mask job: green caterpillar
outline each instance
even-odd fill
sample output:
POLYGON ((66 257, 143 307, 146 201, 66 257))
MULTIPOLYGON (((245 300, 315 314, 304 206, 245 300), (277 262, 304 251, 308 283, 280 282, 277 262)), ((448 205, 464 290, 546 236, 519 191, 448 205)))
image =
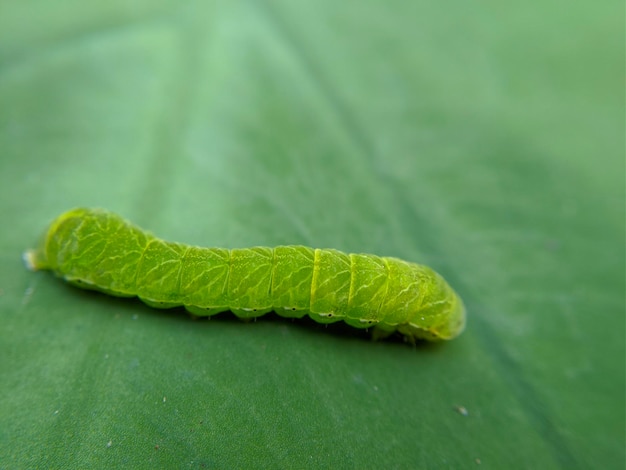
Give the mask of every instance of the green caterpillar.
POLYGON ((240 249, 202 248, 162 240, 131 224, 119 216, 106 210, 78 208, 64 213, 52 222, 39 248, 25 252, 25 259, 31 270, 49 269, 72 284, 121 297, 136 296, 150 306, 161 308, 183 306, 194 315, 207 316, 230 310, 240 318, 257 317, 274 310, 281 317, 298 318, 308 315, 317 322, 330 323, 341 320, 356 328, 373 328, 375 337, 385 337, 397 331, 412 343, 419 338, 433 341, 451 339, 461 333, 465 324, 465 309, 460 298, 441 276, 428 267, 393 258, 362 254, 346 254, 333 249, 314 249, 302 246, 257 247, 240 249))

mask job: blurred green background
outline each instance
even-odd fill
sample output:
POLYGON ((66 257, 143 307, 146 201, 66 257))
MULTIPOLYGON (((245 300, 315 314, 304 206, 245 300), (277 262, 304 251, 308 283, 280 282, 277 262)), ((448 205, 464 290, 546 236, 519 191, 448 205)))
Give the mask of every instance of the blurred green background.
POLYGON ((562 0, 520 2, 327 1, 47 1, 0 2, 0 11, 0 355, 0 468, 607 468, 625 468, 625 333, 624 2, 573 3, 562 0), (155 311, 140 303, 72 289, 46 272, 27 272, 20 258, 57 214, 74 206, 101 206, 115 211, 167 239, 207 246, 240 247, 256 245, 298 244, 393 256, 428 264, 443 274, 464 298, 470 315, 466 333, 448 344, 411 346, 395 341, 371 342, 363 332, 268 316, 247 325, 226 314, 208 321, 193 321, 181 310, 155 311))

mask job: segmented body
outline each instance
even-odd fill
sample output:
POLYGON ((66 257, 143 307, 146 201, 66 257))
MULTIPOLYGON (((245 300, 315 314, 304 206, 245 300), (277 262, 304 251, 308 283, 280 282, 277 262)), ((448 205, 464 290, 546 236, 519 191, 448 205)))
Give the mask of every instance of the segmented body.
POLYGON ((316 249, 300 246, 257 247, 240 249, 205 248, 164 241, 136 227, 117 215, 101 209, 74 209, 58 217, 51 225, 40 247, 28 253, 29 264, 36 269, 51 269, 71 283, 117 296, 136 296, 150 306, 164 308, 183 306, 195 315, 206 316, 229 310, 241 318, 257 317, 273 310, 282 317, 297 318, 308 315, 317 322, 328 323, 342 320, 353 327, 362 328, 375 327, 376 336, 385 336, 397 330, 408 339, 451 339, 462 331, 465 321, 465 310, 459 297, 441 276, 428 267, 393 258, 364 254, 348 254, 332 249, 316 249))

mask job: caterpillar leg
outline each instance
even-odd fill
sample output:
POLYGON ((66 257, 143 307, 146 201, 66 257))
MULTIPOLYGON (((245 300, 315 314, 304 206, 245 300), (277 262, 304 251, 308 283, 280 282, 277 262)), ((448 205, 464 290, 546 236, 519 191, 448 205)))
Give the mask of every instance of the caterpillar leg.
POLYGON ((396 332, 396 328, 392 326, 382 324, 378 324, 372 328, 372 340, 376 341, 384 339, 390 336, 396 332))
POLYGON ((194 316, 201 317, 205 317, 214 315, 223 312, 231 310, 226 307, 222 307, 206 308, 195 306, 189 305, 185 305, 184 308, 190 313, 194 316))

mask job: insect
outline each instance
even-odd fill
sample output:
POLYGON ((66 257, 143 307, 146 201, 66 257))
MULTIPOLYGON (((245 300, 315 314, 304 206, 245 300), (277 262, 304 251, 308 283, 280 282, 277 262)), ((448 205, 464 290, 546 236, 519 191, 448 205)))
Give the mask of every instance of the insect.
POLYGON ((160 308, 183 306, 194 315, 209 316, 229 310, 242 319, 257 317, 272 311, 285 318, 302 318, 305 314, 321 324, 342 321, 356 328, 373 328, 374 338, 383 338, 397 332, 410 342, 420 339, 435 341, 452 339, 462 332, 465 324, 465 308, 460 298, 440 275, 428 267, 394 258, 362 254, 348 254, 332 249, 315 249, 303 246, 258 247, 238 249, 204 248, 161 240, 108 210, 77 208, 62 214, 51 223, 39 247, 24 254, 25 262, 33 270, 50 270, 76 286, 122 297, 137 297, 150 306, 160 308))

